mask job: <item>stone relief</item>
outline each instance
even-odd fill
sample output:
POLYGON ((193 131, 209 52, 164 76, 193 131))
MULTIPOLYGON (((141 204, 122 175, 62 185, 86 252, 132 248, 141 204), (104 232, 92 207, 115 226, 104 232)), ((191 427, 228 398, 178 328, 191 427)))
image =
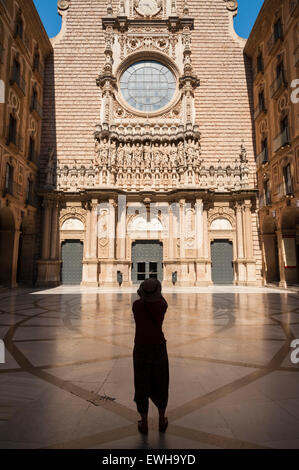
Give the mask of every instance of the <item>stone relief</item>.
POLYGON ((80 231, 84 230, 84 225, 82 221, 76 218, 68 218, 62 225, 61 230, 67 230, 72 231, 76 230, 80 231))

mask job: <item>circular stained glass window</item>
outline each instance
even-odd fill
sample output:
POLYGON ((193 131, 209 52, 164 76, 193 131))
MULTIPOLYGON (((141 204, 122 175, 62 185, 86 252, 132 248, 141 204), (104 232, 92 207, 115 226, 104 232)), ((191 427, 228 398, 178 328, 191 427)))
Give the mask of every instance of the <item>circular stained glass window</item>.
POLYGON ((176 79, 171 70, 161 63, 151 60, 146 60, 135 63, 128 67, 122 75, 120 81, 120 86, 123 97, 128 104, 139 111, 146 112, 154 112, 166 106, 172 99, 175 93, 176 87, 176 79))

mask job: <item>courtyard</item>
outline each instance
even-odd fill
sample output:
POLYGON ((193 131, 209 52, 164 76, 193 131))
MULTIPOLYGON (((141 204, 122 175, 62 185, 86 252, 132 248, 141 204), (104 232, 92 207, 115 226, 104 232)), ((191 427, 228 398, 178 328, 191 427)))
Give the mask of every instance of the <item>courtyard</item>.
POLYGON ((0 365, 0 448, 119 449, 155 448, 168 449, 220 449, 299 448, 299 365, 291 362, 291 342, 299 336, 299 298, 297 293, 278 289, 227 287, 169 288, 163 291, 169 307, 164 324, 170 363, 170 397, 167 412, 170 425, 165 435, 159 434, 156 408, 150 406, 148 436, 139 435, 136 424, 138 417, 134 401, 132 354, 135 328, 130 306, 136 297, 136 288, 109 289, 74 287, 60 287, 53 289, 4 289, 0 291, 0 337, 6 341, 6 363, 0 365))

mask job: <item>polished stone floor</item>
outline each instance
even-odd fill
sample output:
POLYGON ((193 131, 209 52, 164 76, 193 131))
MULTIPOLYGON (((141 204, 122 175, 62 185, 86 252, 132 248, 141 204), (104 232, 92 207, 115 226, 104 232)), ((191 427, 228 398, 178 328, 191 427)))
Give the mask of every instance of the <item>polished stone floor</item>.
POLYGON ((167 338, 170 363, 170 398, 167 413, 170 424, 165 435, 160 435, 157 429, 157 412, 151 404, 148 437, 141 436, 136 429, 137 415, 133 398, 132 352, 134 333, 131 305, 136 296, 131 288, 117 292, 113 289, 59 288, 49 290, 0 290, 0 337, 6 341, 6 363, 0 366, 0 448, 108 448, 195 448, 200 449, 237 448, 299 448, 299 365, 292 364, 290 343, 299 336, 299 297, 297 293, 271 289, 253 289, 225 287, 198 289, 167 289, 164 294, 170 306, 163 326, 167 338))

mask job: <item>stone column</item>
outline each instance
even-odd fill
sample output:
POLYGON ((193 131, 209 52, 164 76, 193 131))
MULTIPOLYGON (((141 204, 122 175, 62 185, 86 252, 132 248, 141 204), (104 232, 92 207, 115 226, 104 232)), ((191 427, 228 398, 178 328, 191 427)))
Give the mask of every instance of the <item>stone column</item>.
POLYGON ((44 210, 43 221, 43 231, 42 252, 42 259, 44 260, 48 260, 50 256, 50 246, 51 226, 51 222, 52 208, 53 202, 48 200, 44 200, 43 205, 44 210))
POLYGON ((195 208, 195 216, 196 238, 196 257, 200 259, 204 258, 204 227, 203 206, 203 201, 200 199, 196 199, 195 208))
POLYGON ((109 241, 109 258, 111 259, 115 259, 115 226, 116 228, 115 219, 115 203, 114 199, 110 199, 109 202, 109 212, 108 227, 109 233, 108 231, 109 241))
POLYGON ((88 203, 87 210, 86 224, 85 243, 86 244, 85 251, 85 255, 83 263, 83 272, 82 285, 89 286, 97 287, 99 285, 98 274, 98 260, 97 255, 98 249, 97 226, 97 211, 98 201, 99 200, 95 199, 88 203))
POLYGON ((174 240, 174 236, 173 229, 174 231, 173 218, 173 213, 172 208, 170 203, 169 206, 169 222, 168 227, 169 231, 168 236, 168 258, 171 260, 173 260, 174 256, 174 245, 173 247, 174 240))
POLYGON ((238 259, 243 259, 244 257, 244 253, 243 234, 243 230, 242 209, 242 205, 237 203, 236 208, 236 229, 237 247, 237 251, 238 259))
POLYGON ((252 226, 252 220, 251 209, 252 205, 250 201, 245 201, 245 206, 243 214, 243 220, 245 229, 244 232, 245 236, 246 258, 252 260, 253 258, 253 247, 252 226))
POLYGON ((97 228, 98 230, 97 221, 97 211, 98 201, 96 200, 92 200, 91 214, 90 219, 90 258, 93 259, 97 259, 98 245, 98 239, 97 228))
POLYGON ((13 233, 13 243, 12 260, 11 267, 12 265, 11 276, 11 286, 12 288, 17 287, 17 278, 18 260, 19 250, 20 230, 15 230, 13 233))
POLYGON ((58 204, 59 203, 55 202, 54 203, 52 211, 52 220, 51 241, 51 257, 52 261, 57 259, 58 246, 57 248, 58 234, 58 204))
POLYGON ((126 197, 124 196, 119 196, 118 205, 118 211, 117 234, 117 258, 120 260, 124 260, 126 257, 126 216, 127 212, 126 201, 126 197))
POLYGON ((251 285, 256 283, 256 262, 254 258, 253 245, 252 222, 252 215, 251 211, 252 205, 250 200, 246 200, 245 203, 243 215, 244 237, 244 242, 246 250, 246 271, 247 269, 246 278, 246 284, 251 285))
POLYGON ((184 259, 185 257, 185 201, 186 203, 185 199, 181 199, 179 202, 180 210, 180 259, 184 259))
POLYGON ((237 251, 237 259, 235 264, 236 272, 236 285, 245 285, 247 281, 247 273, 245 255, 244 242, 244 238, 243 211, 243 203, 237 203, 235 208, 236 210, 236 229, 237 251))
POLYGON ((84 256, 86 259, 90 258, 90 236, 91 216, 91 209, 89 205, 86 208, 86 220, 85 235, 85 239, 84 256))
POLYGON ((287 286, 284 258, 283 247, 283 236, 282 231, 283 230, 279 229, 276 231, 277 237, 278 250, 279 258, 279 264, 280 284, 279 282, 280 287, 286 288, 287 286))
POLYGON ((36 285, 42 287, 53 287, 59 285, 60 281, 60 262, 57 258, 58 254, 57 255, 58 221, 58 210, 56 201, 53 208, 53 201, 45 199, 43 205, 44 210, 43 221, 43 228, 42 233, 43 237, 42 244, 42 258, 37 262, 38 274, 36 285))

